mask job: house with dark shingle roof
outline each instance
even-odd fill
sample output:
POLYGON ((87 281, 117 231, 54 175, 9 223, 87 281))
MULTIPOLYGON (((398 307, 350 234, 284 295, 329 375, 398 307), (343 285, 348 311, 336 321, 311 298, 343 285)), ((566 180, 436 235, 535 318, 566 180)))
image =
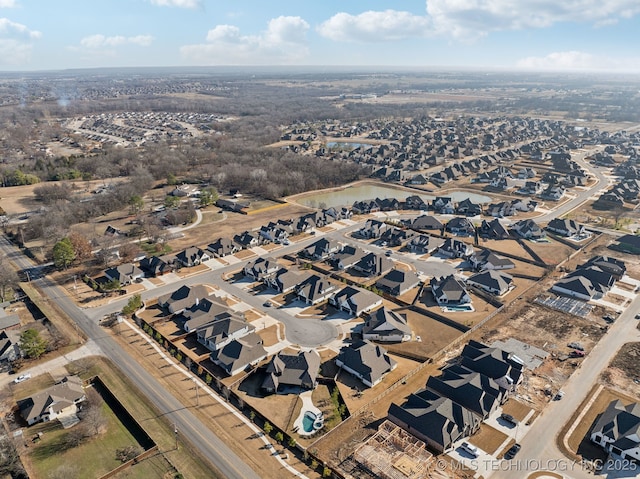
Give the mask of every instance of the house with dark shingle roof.
POLYGON ((364 340, 384 342, 402 342, 411 340, 412 336, 412 331, 407 322, 406 315, 398 313, 383 307, 369 314, 364 324, 362 331, 362 336, 364 340))
POLYGON ((452 448, 455 442, 476 432, 480 427, 482 421, 479 417, 467 409, 448 398, 439 395, 427 390, 422 390, 410 395, 405 403, 401 406, 391 403, 388 412, 388 419, 425 443, 431 449, 441 453, 445 452, 452 448))
POLYGON ((463 282, 452 275, 444 277, 433 277, 430 282, 431 290, 436 302, 441 306, 462 305, 471 304, 471 298, 469 295, 463 282))
POLYGON ((501 387, 507 391, 514 391, 516 386, 522 381, 524 367, 522 361, 513 354, 502 349, 487 346, 484 344, 471 339, 464 347, 460 357, 461 359, 460 364, 470 370, 479 372, 491 378, 501 387))
POLYGON ((571 219, 564 219, 556 218, 551 220, 546 227, 547 230, 562 236, 567 237, 576 236, 582 234, 584 234, 585 230, 584 226, 571 219))
POLYGON ((374 238, 378 238, 388 229, 392 227, 385 223, 378 220, 373 219, 369 219, 361 229, 357 231, 358 235, 364 238, 372 239, 374 238))
POLYGON ((468 218, 464 217, 455 217, 446 223, 445 230, 459 236, 471 236, 475 234, 475 228, 472 222, 468 218))
POLYGON ((442 375, 437 377, 431 376, 427 381, 426 388, 451 400, 485 419, 506 400, 505 392, 494 380, 482 374, 457 365, 444 368, 442 375))
POLYGON ((238 339, 233 340, 222 348, 211 353, 211 360, 225 371, 228 375, 233 376, 241 372, 251 366, 254 366, 267 357, 267 353, 262 344, 262 338, 257 334, 252 332, 238 339))
POLYGON ((224 237, 223 238, 219 238, 215 241, 207 246, 207 250, 212 253, 214 257, 222 257, 233 254, 239 251, 241 247, 235 243, 232 239, 224 237))
POLYGON ((583 268, 593 266, 597 267, 613 276, 618 281, 626 272, 626 266, 624 261, 612 257, 604 256, 594 256, 578 268, 583 268))
POLYGON ((202 326, 196 330, 197 341, 211 351, 216 351, 223 348, 232 341, 240 338, 254 331, 254 327, 245 321, 238 318, 231 314, 222 314, 212 321, 202 326))
POLYGON ((342 270, 347 269, 351 267, 360 261, 367 253, 360 248, 355 247, 350 245, 346 245, 339 253, 335 253, 329 261, 330 264, 336 268, 342 270))
POLYGON ((22 356, 19 344, 20 333, 13 331, 6 331, 4 330, 0 332, 0 363, 5 363, 14 361, 22 356))
POLYGON ((154 256, 150 257, 146 257, 140 261, 140 268, 148 274, 152 276, 160 276, 169 273, 173 271, 173 260, 170 260, 168 256, 154 256))
POLYGON ((420 234, 410 240, 407 246, 410 251, 423 254, 427 253, 429 254, 433 253, 439 249, 444 243, 444 239, 437 237, 425 234, 420 234))
POLYGON ((315 274, 310 276, 297 286, 296 291, 298 298, 311 305, 317 304, 329 298, 334 292, 338 290, 338 285, 332 282, 324 276, 315 274))
POLYGON ((619 399, 611 402, 607 408, 601 415, 591 431, 590 440, 605 449, 607 452, 623 459, 640 460, 640 403, 632 403, 626 406, 619 399))
POLYGON ((422 215, 410 221, 408 221, 408 225, 413 229, 420 230, 443 230, 444 226, 435 216, 431 215, 422 215))
POLYGON ((343 244, 331 239, 322 238, 301 250, 300 254, 304 257, 314 260, 320 260, 325 259, 342 250, 343 244))
POLYGON ((515 268, 515 264, 510 259, 499 256, 490 250, 484 248, 480 253, 472 255, 469 260, 473 268, 479 271, 490 270, 502 270, 515 268))
POLYGON ((86 399, 82 381, 78 376, 66 376, 62 381, 32 396, 18 402, 20 413, 29 426, 41 421, 45 422, 68 416, 74 415, 78 410, 78 405, 86 399))
POLYGON ((358 287, 352 286, 347 286, 336 293, 329 299, 329 303, 341 310, 357 316, 372 310, 382 303, 382 298, 376 294, 358 287))
POLYGON ((501 296, 507 293, 515 287, 512 276, 504 272, 493 270, 486 270, 473 275, 466 280, 467 285, 475 287, 497 296, 501 296))
POLYGON ((627 234, 617 238, 617 248, 622 251, 632 254, 640 254, 640 236, 633 234, 627 234))
POLYGON ((517 233, 523 238, 528 239, 540 239, 546 237, 546 234, 542 228, 536 223, 531 219, 524 219, 512 225, 512 229, 517 233))
POLYGON ((413 271, 406 271, 398 269, 393 269, 375 282, 375 287, 392 296, 400 296, 418 285, 420 282, 418 275, 413 271))
POLYGON ((173 314, 177 314, 181 312, 185 309, 197 303, 208 296, 208 291, 205 286, 201 285, 188 286, 184 285, 173 292, 159 297, 157 301, 159 306, 166 309, 173 314))
POLYGON ((292 271, 285 268, 282 268, 273 275, 266 276, 263 280, 267 286, 276 290, 281 293, 286 293, 295 289, 308 277, 308 273, 302 272, 292 271))
POLYGON ((470 257, 475 252, 472 246, 460 240, 455 239, 451 238, 446 238, 443 243, 438 249, 438 253, 443 256, 449 258, 463 258, 470 257))
POLYGON ((352 344, 342 347, 338 355, 335 360, 338 367, 348 372, 356 377, 368 387, 373 387, 382 381, 385 374, 396 368, 397 364, 393 359, 389 357, 385 349, 379 345, 366 341, 355 341, 352 344))
POLYGON ((184 310, 176 319, 179 323, 182 322, 182 328, 187 332, 197 331, 200 328, 220 318, 232 317, 240 321, 245 321, 243 313, 237 312, 229 309, 227 305, 212 301, 205 297, 204 299, 197 301, 192 305, 184 310))
POLYGON ((369 277, 379 276, 386 273, 394 267, 394 261, 384 255, 381 255, 371 252, 362 257, 357 263, 353 265, 353 268, 369 277))
POLYGON ((255 260, 247 263, 244 268, 244 275, 252 278, 257 281, 262 281, 271 276, 273 276, 282 268, 273 257, 260 257, 255 260))
POLYGON ((481 225, 478 229, 478 235, 483 238, 499 240, 507 239, 511 236, 503 224, 496 218, 490 221, 483 220, 481 225))
POLYGON ((297 354, 287 354, 280 352, 274 356, 268 364, 265 371, 266 376, 262 383, 261 388, 269 392, 277 392, 283 389, 298 388, 302 390, 311 390, 315 388, 320 367, 320 355, 314 350, 302 351, 297 354))
POLYGON ((181 263, 185 267, 191 267, 199 265, 203 262, 208 260, 212 257, 204 250, 198 247, 192 246, 187 248, 176 255, 176 260, 181 263))

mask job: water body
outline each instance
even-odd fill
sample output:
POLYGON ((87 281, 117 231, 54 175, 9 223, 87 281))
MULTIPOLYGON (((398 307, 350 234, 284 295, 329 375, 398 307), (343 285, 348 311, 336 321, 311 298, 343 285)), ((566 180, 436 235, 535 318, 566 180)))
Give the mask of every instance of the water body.
POLYGON ((326 145, 327 148, 337 148, 345 150, 353 150, 360 147, 365 147, 367 148, 373 146, 373 145, 365 143, 340 142, 339 142, 331 141, 333 142, 327 142, 326 145))
MULTIPOLYGON (((395 198, 399 200, 403 200, 410 196, 417 195, 415 191, 402 190, 383 185, 373 184, 364 184, 330 192, 324 192, 307 195, 296 200, 300 204, 311 207, 327 207, 350 206, 357 201, 379 198, 383 199, 388 198, 395 198)), ((491 202, 491 198, 477 193, 465 191, 455 191, 436 196, 441 196, 451 197, 454 202, 459 202, 467 198, 476 203, 487 203, 491 202)), ((426 194, 418 194, 425 202, 435 199, 436 195, 426 194)))

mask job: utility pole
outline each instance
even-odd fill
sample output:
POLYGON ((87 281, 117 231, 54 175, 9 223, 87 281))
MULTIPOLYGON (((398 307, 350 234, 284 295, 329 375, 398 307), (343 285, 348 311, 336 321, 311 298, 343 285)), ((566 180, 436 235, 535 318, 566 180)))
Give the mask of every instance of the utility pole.
POLYGON ((194 382, 195 386, 196 394, 196 406, 199 407, 199 390, 197 380, 194 378, 192 378, 194 382))

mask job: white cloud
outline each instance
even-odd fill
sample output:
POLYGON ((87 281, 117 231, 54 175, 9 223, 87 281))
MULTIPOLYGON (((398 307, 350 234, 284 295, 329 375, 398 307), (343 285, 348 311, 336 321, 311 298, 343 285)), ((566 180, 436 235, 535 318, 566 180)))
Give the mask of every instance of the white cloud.
POLYGON ((517 61, 516 66, 521 69, 541 71, 603 71, 636 72, 640 71, 640 58, 627 58, 599 57, 588 53, 577 51, 567 51, 563 52, 554 52, 542 57, 527 57, 517 61))
POLYGON ((307 56, 308 52, 306 41, 306 34, 310 25, 300 17, 286 16, 280 16, 269 21, 267 29, 258 35, 243 35, 238 27, 231 25, 219 25, 208 31, 205 44, 186 45, 180 48, 182 56, 189 61, 198 64, 233 64, 237 65, 254 64, 286 64, 298 61, 307 56))
POLYGON ((427 16, 418 16, 408 12, 392 10, 384 11, 367 11, 355 16, 345 13, 338 13, 320 25, 317 30, 321 35, 336 41, 361 41, 370 42, 396 40, 404 38, 424 36, 429 33, 431 22, 427 16))
POLYGON ((39 39, 42 35, 40 31, 31 30, 23 24, 17 23, 5 18, 0 18, 0 65, 19 65, 27 63, 29 61, 33 45, 33 41, 39 39))
POLYGON ((193 9, 201 7, 202 3, 201 0, 150 0, 151 4, 158 6, 163 6, 193 9))
POLYGON ((438 35, 452 37, 465 41, 477 39, 493 31, 516 30, 548 27, 557 23, 568 22, 588 23, 597 26, 611 25, 625 18, 630 18, 640 13, 640 2, 635 0, 475 0, 426 0, 426 15, 417 15, 407 12, 393 10, 379 11, 369 11, 356 15, 339 12, 318 26, 318 31, 321 35, 336 41, 383 41, 414 37, 438 35))
POLYGON ((17 2, 14 0, 0 0, 0 8, 14 8, 18 6, 17 2))
POLYGON ((95 49, 107 47, 114 47, 127 45, 150 46, 153 40, 153 37, 148 35, 141 35, 128 37, 122 36, 107 36, 100 34, 96 34, 83 38, 80 42, 81 46, 91 49, 95 49))

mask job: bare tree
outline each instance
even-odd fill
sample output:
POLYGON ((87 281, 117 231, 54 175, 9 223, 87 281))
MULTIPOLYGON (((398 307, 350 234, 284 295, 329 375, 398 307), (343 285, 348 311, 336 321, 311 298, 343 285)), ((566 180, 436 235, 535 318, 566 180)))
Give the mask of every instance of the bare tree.
POLYGON ((6 299, 7 295, 17 288, 19 282, 19 278, 16 272, 7 260, 6 255, 0 256, 0 298, 3 303, 6 299))

